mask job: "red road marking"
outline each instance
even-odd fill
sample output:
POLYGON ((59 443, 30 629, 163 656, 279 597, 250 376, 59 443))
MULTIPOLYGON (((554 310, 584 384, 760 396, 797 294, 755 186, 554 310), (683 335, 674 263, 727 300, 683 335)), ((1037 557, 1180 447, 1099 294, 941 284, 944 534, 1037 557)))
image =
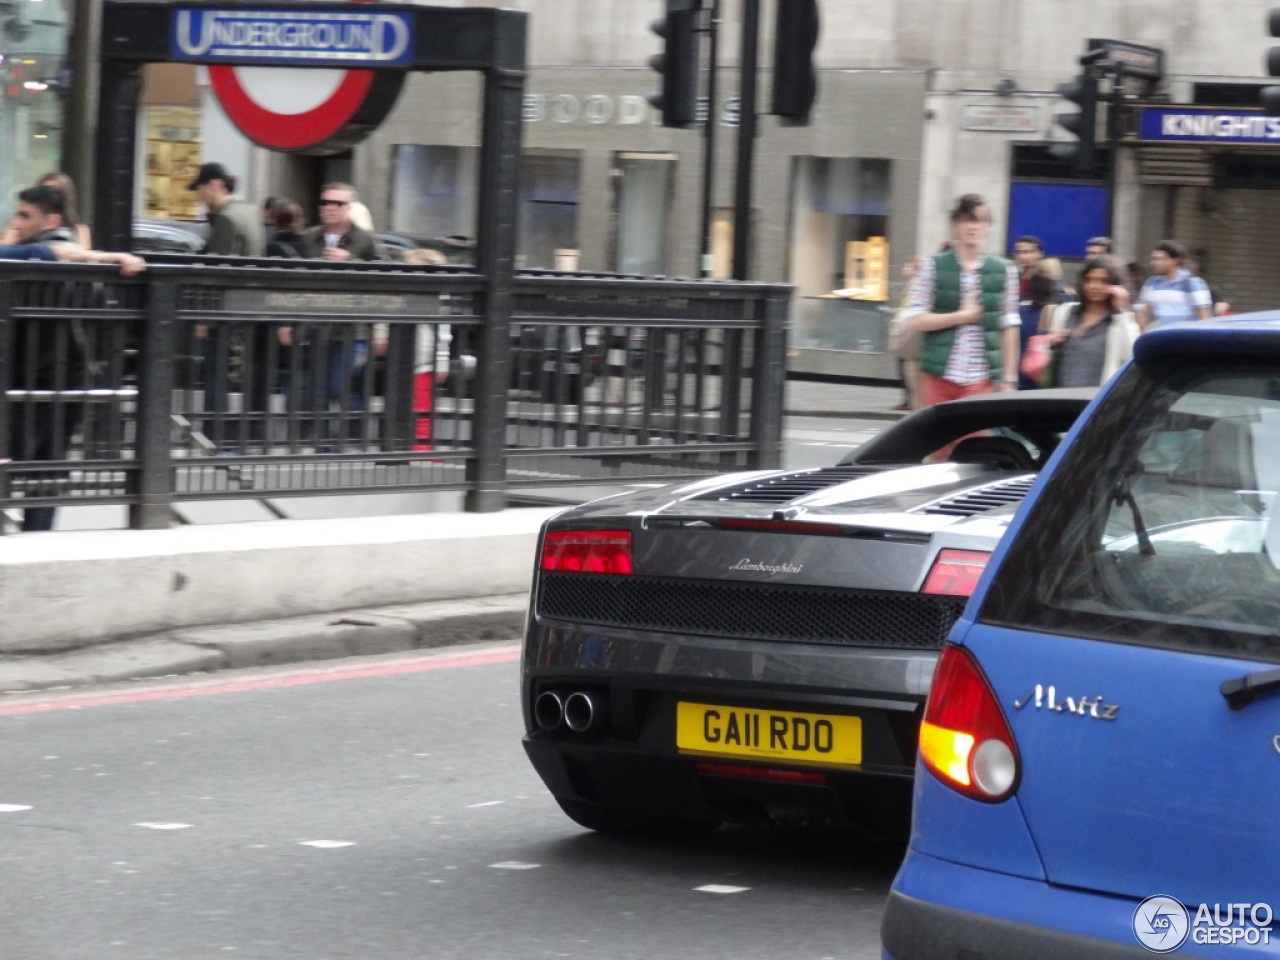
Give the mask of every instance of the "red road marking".
POLYGON ((344 661, 344 665, 321 667, 229 680, 206 679, 139 690, 126 690, 89 695, 73 693, 19 695, 27 701, 0 705, 0 716, 7 716, 224 694, 300 686, 328 682, 409 674, 431 670, 487 665, 514 661, 520 656, 520 644, 514 644, 481 652, 452 652, 362 664, 344 661))

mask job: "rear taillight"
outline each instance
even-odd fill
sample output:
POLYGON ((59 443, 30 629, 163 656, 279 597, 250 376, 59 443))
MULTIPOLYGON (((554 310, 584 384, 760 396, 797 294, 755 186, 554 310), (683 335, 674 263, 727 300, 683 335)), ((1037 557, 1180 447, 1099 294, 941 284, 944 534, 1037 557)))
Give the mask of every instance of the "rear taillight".
POLYGON ((1019 773, 1018 751, 1010 728, 990 686, 975 660, 962 648, 948 644, 944 649, 937 666, 920 731, 919 748, 924 765, 944 783, 966 796, 992 802, 1003 800, 1014 791, 1019 773))
POLYGON ((560 571, 607 574, 632 574, 631 532, 624 530, 583 530, 579 531, 553 531, 546 534, 543 541, 540 569, 544 571, 560 571))
POLYGON ((954 549, 944 549, 939 551, 922 588, 923 593, 961 596, 968 597, 972 594, 983 571, 990 558, 990 553, 986 552, 954 549))

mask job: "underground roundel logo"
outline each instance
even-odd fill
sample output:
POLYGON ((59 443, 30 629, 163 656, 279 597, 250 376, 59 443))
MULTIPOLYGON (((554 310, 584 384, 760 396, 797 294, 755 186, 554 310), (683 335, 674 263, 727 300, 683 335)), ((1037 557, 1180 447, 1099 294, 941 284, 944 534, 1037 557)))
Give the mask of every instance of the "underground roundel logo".
MULTIPOLYGON (((325 155, 347 149, 376 129, 394 105, 403 84, 405 71, 332 68, 280 69, 280 65, 305 60, 313 63, 326 61, 404 63, 408 59, 409 25, 394 15, 289 13, 241 8, 207 13, 200 20, 190 13, 179 21, 178 33, 185 52, 197 51, 208 56, 224 55, 238 64, 209 65, 210 86, 232 123, 253 142, 272 150, 325 155), (260 57, 256 62, 270 62, 272 66, 243 65, 249 55, 260 57)), ((377 9, 375 4, 355 0, 360 7, 377 9)))
POLYGON ((1171 896, 1157 895, 1143 900, 1135 911, 1133 919, 1133 931, 1140 945, 1153 953, 1170 953, 1185 943, 1190 927, 1190 916, 1181 902, 1171 896))

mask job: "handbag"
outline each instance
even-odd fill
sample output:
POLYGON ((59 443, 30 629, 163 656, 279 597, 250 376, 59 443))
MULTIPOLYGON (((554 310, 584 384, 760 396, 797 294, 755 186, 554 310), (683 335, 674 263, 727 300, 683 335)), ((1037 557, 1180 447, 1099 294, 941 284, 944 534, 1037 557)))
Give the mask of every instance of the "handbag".
POLYGON ((1052 357, 1051 334, 1035 334, 1029 338, 1021 359, 1019 368, 1022 375, 1031 381, 1038 381, 1049 365, 1052 357))

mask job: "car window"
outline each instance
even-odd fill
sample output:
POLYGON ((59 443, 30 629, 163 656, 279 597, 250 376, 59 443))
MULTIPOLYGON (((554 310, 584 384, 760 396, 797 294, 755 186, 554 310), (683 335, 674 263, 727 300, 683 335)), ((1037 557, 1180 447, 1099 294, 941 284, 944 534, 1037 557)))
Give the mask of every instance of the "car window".
POLYGON ((984 621, 1156 646, 1213 651, 1280 662, 1280 512, 1275 503, 1280 484, 1280 381, 1270 369, 1199 370, 1175 366, 1149 372, 1131 371, 1083 429, 1079 439, 1050 480, 1000 568, 980 615, 984 621))

